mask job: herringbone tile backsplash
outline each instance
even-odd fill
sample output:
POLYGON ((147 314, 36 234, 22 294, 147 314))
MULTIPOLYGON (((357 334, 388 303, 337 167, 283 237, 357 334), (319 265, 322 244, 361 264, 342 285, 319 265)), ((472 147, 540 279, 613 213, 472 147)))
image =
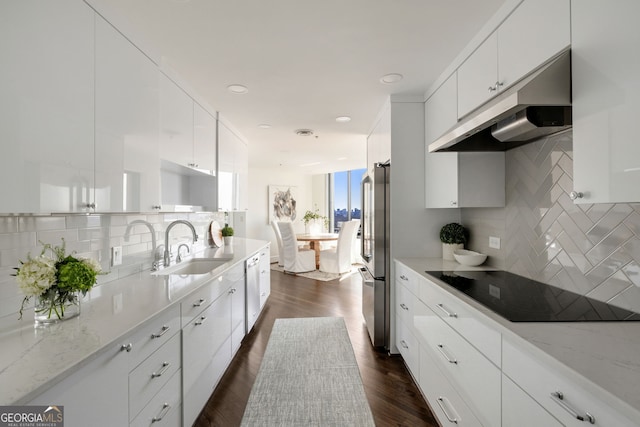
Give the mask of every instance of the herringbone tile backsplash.
POLYGON ((571 131, 545 139, 506 152, 506 207, 499 209, 462 209, 461 221, 471 232, 470 248, 488 254, 490 265, 636 311, 640 311, 640 204, 573 204, 568 195, 573 189, 573 156, 571 131), (488 236, 501 237, 501 250, 488 248, 488 236))

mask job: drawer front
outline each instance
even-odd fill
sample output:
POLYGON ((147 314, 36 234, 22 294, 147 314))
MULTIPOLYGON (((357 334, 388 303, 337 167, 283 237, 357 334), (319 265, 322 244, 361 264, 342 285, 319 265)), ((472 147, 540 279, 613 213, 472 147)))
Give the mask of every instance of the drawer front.
POLYGON ((396 345, 405 362, 405 363, 415 378, 419 378, 419 357, 418 342, 411 330, 402 320, 399 316, 396 316, 396 345))
POLYGON ((180 331, 180 307, 176 305, 170 308, 154 319, 147 322, 142 326, 127 340, 127 344, 131 343, 130 358, 130 369, 133 369, 161 347, 180 331))
POLYGON ((501 368, 501 334, 495 330, 481 322, 478 317, 479 313, 471 307, 459 299, 447 293, 425 278, 425 284, 420 287, 419 298, 446 322, 497 366, 501 368))
POLYGON ((227 279, 228 275, 224 274, 212 280, 203 286, 198 290, 189 296, 181 303, 182 327, 184 327, 202 313, 202 311, 221 295, 225 293, 230 286, 230 282, 227 279))
POLYGON ((502 378, 503 395, 502 406, 502 427, 538 427, 542 426, 549 427, 561 427, 564 425, 552 416, 540 405, 507 377, 503 375, 502 378))
POLYGON ((395 266, 395 277, 396 283, 400 283, 404 285, 410 292, 417 296, 419 295, 419 289, 422 285, 420 284, 426 280, 421 276, 408 267, 401 263, 396 261, 395 266))
POLYGON ((180 385, 181 371, 178 370, 156 396, 149 402, 135 419, 129 425, 133 427, 158 427, 162 426, 171 427, 180 426, 182 413, 181 406, 181 389, 180 385))
POLYGON ((503 347, 503 372, 543 407, 563 424, 567 426, 587 426, 592 424, 588 421, 589 415, 595 419, 595 425, 602 426, 639 426, 638 421, 631 421, 610 407, 600 398, 587 391, 578 384, 570 380, 558 370, 544 364, 528 354, 508 340, 504 340, 503 347), (562 393, 562 400, 558 398, 557 392, 562 393), (578 415, 587 421, 578 420, 578 415))
POLYGON ((180 334, 175 334, 172 338, 159 349, 151 355, 129 374, 129 419, 133 420, 152 398, 180 368, 180 334))
POLYGON ((495 426, 500 425, 501 402, 501 372, 485 357, 431 310, 424 306, 418 316, 414 317, 414 327, 421 342, 440 368, 450 380, 458 392, 465 400, 481 422, 486 425, 495 426))
POLYGON ((403 284, 399 284, 396 288, 396 315, 408 326, 412 329, 414 323, 413 316, 417 314, 417 307, 419 303, 417 297, 410 292, 403 284))
POLYGON ((427 350, 421 346, 420 349, 420 376, 418 382, 423 393, 428 401, 433 413, 439 419, 441 426, 481 426, 481 424, 467 405, 439 369, 427 350))

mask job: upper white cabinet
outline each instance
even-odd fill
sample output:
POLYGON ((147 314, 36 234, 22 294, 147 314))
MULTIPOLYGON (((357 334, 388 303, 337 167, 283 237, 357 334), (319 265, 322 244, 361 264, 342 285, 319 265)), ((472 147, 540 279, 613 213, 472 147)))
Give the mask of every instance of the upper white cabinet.
POLYGON ((462 117, 478 106, 484 103, 492 97, 503 87, 498 76, 497 45, 497 33, 493 32, 491 36, 480 45, 477 49, 458 69, 458 118, 462 117))
POLYGON ((388 161, 391 157, 391 109, 390 105, 386 105, 379 116, 377 121, 372 131, 367 139, 367 170, 370 171, 374 169, 375 163, 388 161))
POLYGON ((215 117, 210 114, 198 104, 194 102, 193 118, 194 122, 193 137, 193 167, 201 171, 214 175, 216 174, 217 148, 217 122, 215 117))
POLYGON ((0 139, 3 151, 0 167, 0 213, 88 212, 94 200, 94 11, 81 1, 67 0, 48 2, 26 0, 0 2, 0 51, 3 55, 0 70, 0 139))
POLYGON ((434 141, 457 123, 457 72, 454 72, 427 100, 425 104, 425 137, 427 145, 434 141))
POLYGON ((525 0, 512 13, 466 60, 458 69, 458 118, 462 117, 520 79, 550 58, 569 46, 571 42, 570 25, 570 0, 525 0))
POLYGON ((248 148, 245 142, 239 137, 227 126, 219 120, 218 128, 218 209, 226 211, 243 210, 248 210, 248 200, 247 196, 248 188, 248 148))
POLYGON ((574 190, 584 195, 574 201, 580 203, 640 202, 640 145, 637 141, 637 119, 640 113, 640 78, 640 28, 636 22, 640 12, 640 2, 633 0, 618 0, 614 2, 604 2, 592 0, 572 1, 572 72, 574 175, 574 190))
POLYGON ((160 158, 185 166, 193 167, 194 104, 193 99, 168 77, 160 72, 159 84, 160 98, 160 158))
POLYGON ((95 174, 96 211, 126 212, 152 211, 159 209, 160 201, 159 112, 158 73, 157 66, 106 21, 97 15, 96 19, 95 122, 95 151, 96 155, 95 174))

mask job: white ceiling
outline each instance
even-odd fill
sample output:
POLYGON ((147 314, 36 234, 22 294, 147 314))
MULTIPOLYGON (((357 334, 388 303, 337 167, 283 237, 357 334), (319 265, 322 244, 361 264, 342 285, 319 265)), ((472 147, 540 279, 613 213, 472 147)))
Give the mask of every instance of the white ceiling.
POLYGON ((101 0, 86 0, 143 49, 152 48, 154 55, 179 74, 209 104, 229 120, 249 142, 249 167, 280 167, 313 174, 364 167, 366 160, 366 138, 387 96, 391 94, 422 94, 505 0, 101 0), (405 78, 396 84, 383 84, 378 80, 387 73, 401 73, 405 78), (250 91, 242 95, 231 94, 226 87, 231 84, 244 84, 250 91), (294 131, 301 128, 313 129, 315 136, 299 137, 294 131), (335 118, 344 114, 353 118, 350 123, 336 123, 335 118), (258 124, 270 124, 270 129, 260 129, 258 124))

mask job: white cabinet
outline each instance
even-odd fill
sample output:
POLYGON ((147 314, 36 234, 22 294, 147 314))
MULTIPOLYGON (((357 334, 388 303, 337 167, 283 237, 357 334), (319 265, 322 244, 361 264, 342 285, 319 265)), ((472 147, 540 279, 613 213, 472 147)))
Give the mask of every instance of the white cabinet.
POLYGON ((248 296, 248 290, 245 285, 246 279, 244 264, 240 263, 223 275, 224 280, 229 283, 231 295, 231 340, 232 354, 238 350, 245 335, 246 329, 246 322, 249 315, 247 312, 248 308, 247 300, 248 296))
POLYGON ((94 199, 94 11, 81 1, 67 0, 48 2, 26 0, 15 2, 0 2, 0 51, 3 55, 0 70, 0 138, 3 152, 0 167, 0 211, 8 213, 89 212, 94 199))
POLYGON ((502 405, 502 425, 505 427, 537 427, 541 426, 550 427, 559 427, 564 426, 560 422, 548 413, 548 412, 507 377, 503 374, 502 379, 502 392, 503 396, 502 405))
POLYGON ((270 255, 270 247, 268 244, 267 247, 260 252, 260 310, 262 310, 270 294, 270 288, 271 290, 270 281, 270 264, 271 260, 270 255))
POLYGON ((637 118, 640 112, 640 107, 637 100, 640 96, 640 50, 640 29, 636 22, 640 12, 640 2, 632 0, 621 0, 609 3, 591 0, 587 1, 573 1, 571 5, 572 68, 574 191, 583 193, 583 197, 576 199, 577 203, 640 202, 640 146, 637 142, 637 118))
POLYGON ((457 123, 457 72, 454 72, 429 98, 425 103, 425 138, 427 146, 438 138, 457 123))
POLYGON ((72 373, 30 402, 29 405, 64 405, 64 420, 66 425, 73 426, 80 426, 91 425, 97 427, 127 426, 129 422, 128 413, 128 395, 127 391, 129 364, 128 352, 121 350, 120 345, 115 345, 84 366, 72 373), (110 410, 105 410, 105 396, 109 397, 108 403, 110 410))
POLYGON ((96 210, 111 212, 147 212, 159 209, 160 199, 159 115, 158 70, 154 63, 100 16, 96 16, 95 79, 95 194, 96 210))
POLYGON ((521 78, 569 46, 571 42, 570 27, 570 7, 569 0, 525 0, 514 11, 465 61, 458 69, 458 117, 461 118, 503 90, 512 85, 521 78))
POLYGON ((183 166, 191 166, 193 162, 193 156, 194 110, 192 98, 168 77, 160 72, 159 77, 160 117, 160 157, 183 166))
POLYGON ((391 156, 391 106, 388 102, 383 108, 377 119, 373 129, 367 139, 367 170, 370 171, 374 169, 376 163, 383 162, 390 160, 391 156))
POLYGON ((505 205, 505 154, 501 152, 492 152, 430 153, 425 148, 425 200, 426 208, 496 207, 501 207, 505 205))
POLYGON ((247 210, 248 206, 248 147, 224 122, 218 121, 218 130, 218 209, 224 211, 247 210))
POLYGON ((458 117, 461 118, 477 107, 485 102, 495 95, 501 88, 501 84, 498 79, 498 61, 497 48, 498 44, 497 33, 493 32, 477 49, 458 69, 458 117))
POLYGON ((198 104, 194 102, 194 131, 192 163, 194 168, 210 174, 215 175, 217 168, 216 164, 217 160, 217 119, 198 104))

